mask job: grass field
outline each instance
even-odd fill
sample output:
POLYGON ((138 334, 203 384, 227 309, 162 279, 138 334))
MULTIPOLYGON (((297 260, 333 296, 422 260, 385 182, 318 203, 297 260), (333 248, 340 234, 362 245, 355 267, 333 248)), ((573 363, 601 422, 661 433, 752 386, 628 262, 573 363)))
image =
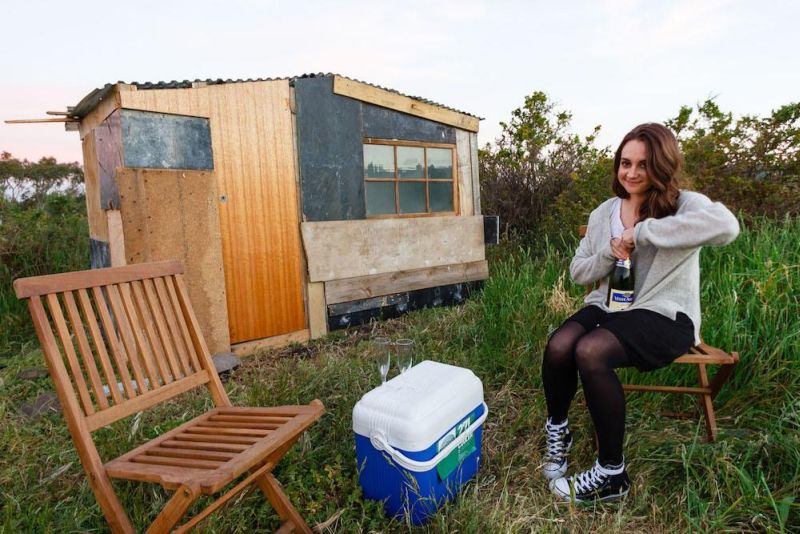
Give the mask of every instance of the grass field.
MULTIPOLYGON (((649 394, 629 395, 625 453, 634 488, 625 502, 597 507, 556 504, 538 470, 541 457, 544 405, 539 371, 546 334, 580 304, 581 289, 564 277, 573 243, 546 244, 536 254, 507 244, 492 252, 491 275, 482 294, 460 307, 415 312, 400 319, 335 333, 320 341, 250 357, 225 383, 233 404, 265 405, 323 400, 328 412, 279 465, 276 475, 310 524, 332 532, 406 531, 409 526, 383 518, 380 504, 361 500, 350 424, 353 404, 380 380, 367 355, 369 337, 379 333, 416 339, 418 357, 469 367, 483 380, 490 415, 484 427, 484 462, 478 476, 421 531, 439 532, 618 531, 638 532, 711 531, 800 531, 800 244, 800 219, 777 223, 760 221, 746 225, 736 243, 721 249, 706 249, 702 256, 704 320, 702 332, 707 343, 741 352, 741 364, 716 401, 721 432, 718 443, 702 443, 704 428, 700 420, 664 418, 661 412, 693 410, 692 400, 649 394)), ((0 389, 0 488, 3 532, 45 532, 106 531, 105 523, 86 482, 62 418, 56 414, 29 421, 16 414, 21 403, 52 387, 48 378, 22 382, 15 377, 21 369, 43 365, 36 341, 15 345, 18 355, 5 361, 0 389)), ((195 391, 157 410, 135 415, 95 434, 103 457, 108 459, 168 429, 207 408, 211 400, 195 391)), ((278 524, 277 517, 256 492, 203 524, 208 532, 272 531, 278 524)), ((120 482, 117 486, 138 528, 144 527, 162 507, 167 494, 153 485, 120 482)), ((593 462, 592 429, 580 392, 570 414, 577 440, 571 465, 583 468, 593 462)), ((692 369, 669 368, 647 376, 625 371, 626 380, 693 381, 692 369)))

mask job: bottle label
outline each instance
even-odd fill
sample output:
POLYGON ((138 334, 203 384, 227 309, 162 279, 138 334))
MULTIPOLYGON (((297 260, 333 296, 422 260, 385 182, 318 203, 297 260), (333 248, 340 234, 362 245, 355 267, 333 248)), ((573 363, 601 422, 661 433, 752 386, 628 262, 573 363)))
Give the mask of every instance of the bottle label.
POLYGON ((608 307, 611 311, 621 311, 627 309, 634 301, 634 290, 620 290, 611 288, 610 293, 608 307))

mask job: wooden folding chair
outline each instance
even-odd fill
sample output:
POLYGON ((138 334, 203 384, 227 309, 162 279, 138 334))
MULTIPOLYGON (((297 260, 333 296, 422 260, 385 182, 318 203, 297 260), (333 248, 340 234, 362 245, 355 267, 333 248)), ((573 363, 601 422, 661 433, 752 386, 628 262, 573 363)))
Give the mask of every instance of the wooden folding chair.
MULTIPOLYGON (((696 395, 699 396, 699 405, 705 417, 706 429, 706 437, 709 442, 715 441, 718 433, 713 401, 722 387, 729 378, 739 360, 739 355, 736 351, 729 353, 701 342, 692 348, 684 355, 676 359, 673 363, 695 365, 697 366, 698 379, 698 387, 655 385, 623 384, 624 391, 638 391, 696 395), (707 365, 716 365, 720 366, 713 378, 709 380, 707 369, 707 365)), ((587 231, 587 226, 582 224, 579 228, 579 236, 584 237, 587 231)), ((586 286, 586 294, 593 290, 593 286, 586 286)))
POLYGON ((171 532, 199 497, 215 494, 241 477, 240 482, 176 530, 184 533, 243 490, 255 482, 283 521, 280 532, 311 531, 270 471, 307 428, 323 415, 324 407, 318 399, 306 405, 259 408, 232 407, 218 376, 188 297, 179 261, 171 261, 19 279, 13 282, 17 297, 28 300, 29 308, 64 415, 91 488, 113 532, 135 532, 112 486, 112 478, 154 482, 174 492, 147 532, 171 532), (207 385, 216 408, 109 462, 102 463, 91 432, 170 399, 203 384, 207 385))

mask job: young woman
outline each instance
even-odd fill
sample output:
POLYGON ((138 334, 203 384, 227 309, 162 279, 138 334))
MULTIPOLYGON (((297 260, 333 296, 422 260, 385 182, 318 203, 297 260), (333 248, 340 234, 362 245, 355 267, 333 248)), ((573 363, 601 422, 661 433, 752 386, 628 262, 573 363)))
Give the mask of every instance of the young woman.
POLYGON ((615 177, 612 188, 616 196, 602 203, 590 215, 587 234, 581 241, 570 266, 571 276, 579 284, 601 283, 585 299, 586 306, 570 317, 551 335, 544 354, 542 372, 548 415, 545 427, 547 447, 543 472, 555 494, 566 500, 587 501, 619 499, 628 493, 630 485, 623 456, 625 397, 614 368, 635 366, 642 372, 666 366, 699 341, 700 319, 699 278, 699 252, 702 245, 724 245, 734 240, 740 230, 737 220, 723 204, 712 202, 702 194, 678 189, 682 159, 676 138, 670 130, 659 124, 648 123, 636 127, 623 138, 614 158, 615 177), (572 438, 566 415, 576 391, 579 376, 599 442, 599 457, 591 469, 565 478, 572 438), (634 302, 624 311, 611 311, 607 306, 608 279, 617 259, 630 259, 635 276, 634 302))

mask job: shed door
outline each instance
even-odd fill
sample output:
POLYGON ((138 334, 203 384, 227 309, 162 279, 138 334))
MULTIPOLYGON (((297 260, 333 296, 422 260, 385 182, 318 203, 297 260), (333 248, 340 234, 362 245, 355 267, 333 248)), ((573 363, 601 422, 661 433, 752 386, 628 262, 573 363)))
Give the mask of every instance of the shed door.
POLYGON ((221 86, 227 89, 212 106, 212 127, 215 145, 216 165, 220 198, 220 220, 231 343, 238 343, 297 331, 306 328, 294 145, 289 87, 287 80, 269 83, 228 84, 221 86))
POLYGON ((208 117, 210 125, 214 168, 218 186, 220 225, 226 294, 231 342, 238 343, 306 329, 301 248, 292 120, 290 105, 291 94, 288 80, 218 84, 188 89, 125 90, 120 92, 121 107, 158 112, 208 117))

